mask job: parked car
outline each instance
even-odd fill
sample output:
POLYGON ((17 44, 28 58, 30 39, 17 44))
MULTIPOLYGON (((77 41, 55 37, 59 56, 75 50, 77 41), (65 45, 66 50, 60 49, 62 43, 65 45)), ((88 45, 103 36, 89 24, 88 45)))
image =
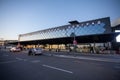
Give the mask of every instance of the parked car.
POLYGON ((20 52, 21 50, 21 49, 16 47, 12 47, 10 50, 10 52, 20 52))
POLYGON ((29 49, 28 54, 29 55, 41 55, 43 52, 42 48, 31 48, 33 49, 29 49))

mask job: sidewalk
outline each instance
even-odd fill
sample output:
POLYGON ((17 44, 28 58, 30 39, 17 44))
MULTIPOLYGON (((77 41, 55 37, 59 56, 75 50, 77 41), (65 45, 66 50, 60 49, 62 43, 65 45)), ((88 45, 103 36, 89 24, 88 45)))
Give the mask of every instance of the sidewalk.
POLYGON ((62 55, 66 55, 79 56, 83 56, 96 57, 111 57, 120 58, 120 54, 103 54, 99 53, 101 54, 91 53, 86 53, 72 52, 55 52, 51 51, 53 52, 49 51, 45 51, 45 53, 53 54, 62 55))
POLYGON ((116 54, 95 54, 91 53, 93 54, 89 53, 82 53, 68 52, 52 52, 48 51, 44 53, 44 55, 51 56, 59 57, 68 58, 78 59, 89 60, 99 61, 110 62, 120 63, 120 55, 116 54))

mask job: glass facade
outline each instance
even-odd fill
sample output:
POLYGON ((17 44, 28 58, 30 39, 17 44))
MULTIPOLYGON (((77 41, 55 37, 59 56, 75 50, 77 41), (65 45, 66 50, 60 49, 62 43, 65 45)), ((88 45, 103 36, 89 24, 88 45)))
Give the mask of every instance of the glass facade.
POLYGON ((107 18, 105 18, 94 20, 84 22, 78 23, 80 24, 71 25, 67 25, 54 28, 46 29, 47 30, 42 30, 38 31, 25 34, 23 34, 19 35, 19 40, 22 41, 38 40, 51 39, 56 38, 71 37, 69 36, 73 33, 77 36, 82 36, 89 35, 100 34, 107 33, 111 32, 110 27, 110 20, 107 16, 107 18))

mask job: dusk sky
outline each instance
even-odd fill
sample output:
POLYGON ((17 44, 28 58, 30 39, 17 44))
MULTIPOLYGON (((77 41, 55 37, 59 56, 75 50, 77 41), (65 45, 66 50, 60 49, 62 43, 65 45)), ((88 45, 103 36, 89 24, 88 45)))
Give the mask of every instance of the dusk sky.
POLYGON ((17 40, 19 34, 22 34, 31 32, 45 29, 49 28, 56 27, 64 25, 69 24, 68 21, 77 20, 80 22, 106 17, 110 17, 111 21, 112 22, 116 21, 115 20, 120 18, 120 0, 0 0, 0 39, 2 38, 5 40, 17 40))

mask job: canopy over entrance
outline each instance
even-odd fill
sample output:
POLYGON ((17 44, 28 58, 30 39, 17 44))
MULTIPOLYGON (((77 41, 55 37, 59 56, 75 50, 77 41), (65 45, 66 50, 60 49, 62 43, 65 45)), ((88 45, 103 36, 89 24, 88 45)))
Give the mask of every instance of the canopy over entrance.
MULTIPOLYGON (((79 43, 95 43, 93 42, 100 43, 109 42, 113 41, 116 37, 116 35, 117 37, 120 33, 110 33, 108 34, 100 34, 92 35, 80 36, 76 36, 75 38, 78 44, 79 43)), ((38 40, 24 41, 19 42, 19 43, 23 45, 27 45, 30 44, 28 45, 32 44, 36 44, 34 45, 41 44, 41 45, 48 44, 73 44, 74 37, 64 37, 62 38, 58 38, 48 39, 38 40)), ((13 44, 18 44, 18 42, 14 42, 15 43, 10 43, 13 44)))

